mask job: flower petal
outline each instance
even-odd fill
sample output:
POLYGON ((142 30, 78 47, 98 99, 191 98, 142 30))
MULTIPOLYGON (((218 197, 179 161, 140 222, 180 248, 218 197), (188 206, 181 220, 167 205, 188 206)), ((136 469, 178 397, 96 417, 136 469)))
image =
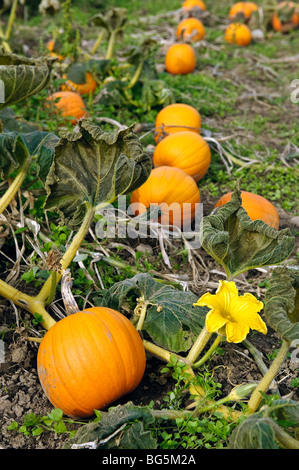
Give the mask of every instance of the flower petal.
POLYGON ((207 313, 205 323, 206 328, 209 333, 217 332, 217 331, 227 323, 227 320, 221 315, 220 311, 216 309, 212 309, 211 311, 207 313))
POLYGON ((226 338, 227 342, 239 343, 243 341, 249 333, 250 329, 246 324, 235 323, 231 322, 227 322, 226 327, 226 338))

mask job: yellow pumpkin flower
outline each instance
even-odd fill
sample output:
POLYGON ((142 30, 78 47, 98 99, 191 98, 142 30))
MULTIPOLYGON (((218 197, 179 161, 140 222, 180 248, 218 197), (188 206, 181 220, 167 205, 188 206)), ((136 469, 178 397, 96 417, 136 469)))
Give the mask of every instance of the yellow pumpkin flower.
POLYGON ((250 292, 239 297, 237 288, 234 282, 230 281, 220 281, 219 286, 215 295, 207 293, 202 296, 195 305, 200 306, 206 306, 211 309, 207 314, 205 323, 206 329, 210 334, 215 332, 226 337, 227 342, 240 343, 246 338, 251 328, 264 334, 268 333, 266 325, 258 313, 263 307, 263 303, 257 300, 250 292))

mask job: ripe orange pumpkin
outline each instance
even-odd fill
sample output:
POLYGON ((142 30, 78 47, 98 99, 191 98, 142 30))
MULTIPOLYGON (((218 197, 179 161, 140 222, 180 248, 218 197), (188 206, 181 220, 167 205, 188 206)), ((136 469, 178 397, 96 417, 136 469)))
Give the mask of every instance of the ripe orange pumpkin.
MULTIPOLYGON (((245 191, 241 191, 242 206, 246 211, 251 220, 256 220, 258 219, 263 221, 270 226, 278 230, 279 228, 279 216, 277 211, 274 205, 269 201, 263 197, 259 195, 249 192, 245 191)), ((215 207, 220 207, 224 205, 229 201, 230 201, 232 192, 229 192, 220 198, 215 207)))
POLYGON ((179 168, 166 166, 162 166, 153 169, 147 181, 140 187, 132 193, 131 200, 131 210, 136 216, 145 212, 151 205, 160 206, 162 214, 158 221, 163 225, 182 227, 188 225, 194 219, 196 208, 196 204, 200 203, 200 193, 196 183, 192 177, 179 168))
POLYGON ((174 133, 188 130, 200 134, 201 122, 201 117, 199 112, 193 107, 189 105, 181 103, 174 103, 165 107, 160 110, 156 117, 155 124, 156 131, 155 134, 155 141, 158 142, 165 137, 165 134, 170 134, 174 133))
POLYGON ((251 43, 252 37, 251 32, 247 25, 240 23, 231 23, 227 28, 225 32, 225 40, 230 44, 235 44, 241 46, 246 46, 251 43))
POLYGON ((182 43, 176 43, 171 46, 168 50, 165 57, 165 67, 168 72, 174 75, 185 75, 194 71, 196 66, 196 56, 195 52, 193 48, 190 44, 182 43))
MULTIPOLYGON (((93 93, 96 89, 98 85, 97 82, 94 77, 90 72, 86 72, 86 79, 85 83, 80 84, 72 82, 71 80, 67 80, 62 87, 62 91, 76 91, 81 95, 88 95, 89 93, 93 93)), ((65 80, 68 76, 64 76, 65 80)))
POLYGON ((50 55, 52 57, 57 57, 59 61, 63 60, 65 58, 62 55, 58 54, 55 51, 54 53, 55 42, 54 38, 47 43, 47 48, 50 52, 49 56, 50 55))
POLYGON ((176 32, 176 36, 178 40, 185 40, 198 41, 202 40, 205 36, 205 29, 203 24, 199 19, 190 17, 183 20, 178 24, 176 32))
POLYGON ((231 8, 229 12, 229 17, 232 21, 233 20, 237 18, 240 19, 245 19, 243 20, 247 21, 251 18, 250 17, 253 12, 258 10, 258 6, 256 3, 252 2, 236 2, 231 8))
POLYGON ((183 3, 182 8, 186 10, 190 10, 195 7, 199 7, 200 8, 204 11, 206 10, 206 6, 204 2, 201 0, 185 0, 183 3))
POLYGON ((155 167, 166 166, 181 168, 197 182, 205 175, 209 168, 211 161, 211 152, 209 146, 202 136, 192 131, 184 131, 171 134, 158 143, 154 151, 153 158, 153 163, 155 167))
POLYGON ((40 344, 37 357, 37 369, 40 382, 46 395, 53 406, 62 409, 65 414, 72 417, 85 417, 92 416, 95 410, 103 409, 118 399, 134 390, 140 382, 144 374, 146 359, 144 347, 140 335, 130 321, 122 314, 109 308, 99 307, 94 307, 70 315, 59 321, 47 331, 40 344))
POLYGON ((78 93, 69 91, 61 91, 53 94, 46 99, 46 105, 49 109, 51 105, 55 107, 62 117, 67 118, 73 118, 70 123, 74 124, 80 119, 88 115, 85 105, 81 97, 78 93))
POLYGON ((275 31, 287 32, 299 26, 299 7, 293 2, 288 2, 284 1, 279 3, 275 12, 272 19, 272 26, 275 31))

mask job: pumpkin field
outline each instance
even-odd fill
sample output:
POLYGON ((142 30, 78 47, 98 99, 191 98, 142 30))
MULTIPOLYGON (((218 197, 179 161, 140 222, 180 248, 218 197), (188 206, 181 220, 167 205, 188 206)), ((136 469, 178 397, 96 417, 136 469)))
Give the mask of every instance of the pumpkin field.
POLYGON ((0 1, 0 449, 46 450, 71 449, 131 450, 191 452, 196 457, 201 449, 299 449, 299 163, 299 3, 286 1, 226 2, 207 0, 131 0, 87 0, 0 1))

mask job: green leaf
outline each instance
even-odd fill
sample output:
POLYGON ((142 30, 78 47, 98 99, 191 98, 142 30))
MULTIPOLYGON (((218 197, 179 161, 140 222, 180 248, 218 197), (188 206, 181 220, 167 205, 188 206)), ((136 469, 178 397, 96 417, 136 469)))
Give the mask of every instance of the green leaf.
POLYGON ((150 110, 153 106, 162 105, 166 106, 170 104, 174 103, 175 99, 172 91, 168 88, 163 80, 146 80, 143 84, 141 94, 141 102, 146 105, 150 110))
POLYGON ((258 415, 259 414, 254 414, 248 418, 243 422, 235 429, 231 435, 229 442, 229 449, 279 449, 275 442, 275 434, 268 420, 262 419, 264 418, 258 415))
POLYGON ((94 73, 101 76, 105 76, 108 70, 111 61, 105 59, 95 60, 92 59, 83 63, 76 63, 71 65, 68 70, 67 74, 67 78, 74 83, 78 84, 82 84, 86 82, 86 72, 94 73))
POLYGON ((102 13, 97 14, 90 19, 90 23, 95 25, 106 29, 110 34, 114 32, 114 33, 119 32, 123 29, 127 21, 127 10, 124 8, 119 8, 113 7, 108 10, 105 14, 100 14, 102 13))
MULTIPOLYGON (((81 444, 91 442, 96 442, 99 448, 105 448, 106 444, 114 437, 113 434, 121 429, 122 435, 122 440, 128 431, 131 438, 135 433, 135 442, 138 443, 138 447, 130 447, 133 448, 148 448, 149 442, 156 447, 156 443, 153 439, 149 440, 148 432, 143 434, 143 427, 139 427, 139 431, 142 431, 140 435, 136 436, 137 427, 130 431, 130 426, 124 429, 121 427, 125 424, 128 425, 136 421, 141 420, 145 425, 154 422, 151 410, 149 407, 136 406, 129 402, 129 403, 112 408, 106 412, 101 411, 101 421, 96 423, 90 423, 80 427, 74 437, 69 440, 63 447, 69 450, 73 444, 81 444)), ((119 439, 119 432, 117 435, 119 439)))
POLYGON ((200 238, 202 246, 206 252, 222 265, 229 280, 248 270, 258 267, 271 265, 280 263, 288 257, 294 248, 294 238, 289 229, 278 231, 270 227, 261 220, 252 221, 241 205, 241 193, 238 188, 232 195, 231 200, 218 210, 216 214, 203 217, 200 232, 200 238))
POLYGON ((0 134, 0 178, 5 179, 14 171, 18 170, 28 158, 34 157, 38 165, 38 175, 42 181, 44 181, 48 173, 53 160, 54 150, 55 146, 59 140, 57 136, 47 132, 36 131, 29 133, 8 132, 6 133, 0 134))
POLYGON ((47 84, 50 78, 53 60, 54 59, 30 59, 19 55, 11 54, 0 49, 0 76, 4 86, 4 103, 0 103, 0 110, 6 107, 19 102, 36 94, 42 90, 47 84))
POLYGON ((132 191, 142 185, 147 179, 151 171, 152 165, 151 158, 143 152, 142 146, 138 138, 129 128, 115 132, 105 132, 98 126, 87 120, 81 120, 78 132, 64 132, 55 148, 54 160, 46 181, 47 198, 45 208, 59 212, 66 225, 72 229, 80 225, 84 217, 87 206, 96 208, 114 202, 118 196, 132 191))
POLYGON ((299 338, 299 273, 289 270, 285 267, 280 267, 275 269, 272 273, 270 281, 270 286, 265 297, 265 316, 268 324, 286 341, 290 342, 299 338))
POLYGON ((292 426, 299 426, 299 403, 292 400, 274 400, 270 406, 265 407, 260 411, 250 416, 239 425, 232 433, 230 437, 229 444, 229 449, 277 449, 281 447, 277 443, 282 443, 282 447, 287 446, 292 449, 295 441, 298 449, 299 442, 290 437, 284 430, 279 427, 278 423, 282 421, 292 426))
POLYGON ((138 274, 132 278, 117 283, 106 291, 101 301, 102 305, 118 310, 129 296, 143 297, 149 303, 142 331, 147 333, 156 344, 169 350, 175 352, 186 351, 191 347, 192 339, 200 333, 205 322, 205 315, 208 310, 204 307, 194 307, 193 305, 198 299, 196 295, 191 292, 186 292, 180 291, 162 283, 156 281, 148 274, 138 274))

